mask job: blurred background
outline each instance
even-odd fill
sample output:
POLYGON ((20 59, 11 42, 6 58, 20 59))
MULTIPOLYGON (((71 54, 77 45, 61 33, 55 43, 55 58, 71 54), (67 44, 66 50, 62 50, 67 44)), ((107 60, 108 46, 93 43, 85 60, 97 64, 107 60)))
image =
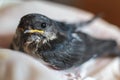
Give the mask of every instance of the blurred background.
MULTIPOLYGON (((95 14, 103 13, 101 14, 103 14, 103 18, 109 22, 116 25, 120 26, 120 0, 46 0, 49 1, 54 2, 62 4, 68 5, 82 9, 89 11, 95 14)), ((21 0, 0 0, 0 4, 2 4, 4 2, 20 1, 23 1, 21 0)), ((23 0, 26 1, 33 1, 31 0, 23 0)))
POLYGON ((103 13, 101 14, 103 14, 103 18, 109 22, 116 25, 120 26, 120 0, 48 0, 50 1, 57 2, 58 3, 70 5, 75 7, 83 9, 91 12, 95 14, 103 13))

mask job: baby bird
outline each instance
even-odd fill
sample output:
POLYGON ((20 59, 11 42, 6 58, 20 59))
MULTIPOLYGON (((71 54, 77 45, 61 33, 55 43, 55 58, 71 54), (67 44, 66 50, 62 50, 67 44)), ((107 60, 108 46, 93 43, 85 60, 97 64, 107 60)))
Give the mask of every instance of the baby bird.
MULTIPOLYGON (((24 52, 29 54, 40 59, 41 59, 56 69, 62 70, 72 68, 70 67, 75 67, 79 65, 80 65, 94 56, 99 57, 103 55, 111 55, 113 52, 114 54, 115 55, 120 55, 120 52, 115 41, 111 40, 102 40, 94 38, 90 36, 89 35, 79 31, 75 31, 78 27, 82 27, 83 25, 82 23, 78 25, 74 24, 68 24, 64 22, 61 22, 53 20, 43 15, 35 13, 31 13, 33 14, 28 14, 22 17, 18 26, 12 43, 11 46, 12 49, 24 52)), ((95 18, 85 22, 84 25, 86 25, 92 22, 95 18)))

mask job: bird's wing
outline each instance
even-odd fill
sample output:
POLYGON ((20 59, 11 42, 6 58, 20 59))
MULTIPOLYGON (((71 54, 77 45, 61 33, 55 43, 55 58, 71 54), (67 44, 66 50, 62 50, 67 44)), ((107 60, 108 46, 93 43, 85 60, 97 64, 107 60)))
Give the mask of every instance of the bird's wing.
POLYGON ((85 51, 86 51, 86 46, 84 42, 85 41, 80 40, 78 37, 77 38, 75 34, 73 34, 71 39, 69 40, 67 40, 63 43, 56 47, 56 49, 42 52, 41 51, 43 59, 47 62, 51 64, 56 66, 57 67, 61 69, 64 69, 69 68, 75 65, 77 65, 83 63, 83 59, 84 60, 82 56, 83 56, 85 51))

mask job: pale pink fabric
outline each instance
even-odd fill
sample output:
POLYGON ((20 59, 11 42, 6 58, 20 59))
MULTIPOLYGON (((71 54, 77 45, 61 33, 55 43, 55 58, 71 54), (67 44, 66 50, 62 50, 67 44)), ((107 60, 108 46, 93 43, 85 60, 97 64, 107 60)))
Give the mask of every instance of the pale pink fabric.
MULTIPOLYGON (((11 5, 8 6, 0 9, 0 47, 4 47, 5 48, 9 46, 16 29, 17 26, 21 17, 26 14, 29 13, 38 13, 43 14, 53 19, 62 21, 71 22, 77 22, 90 19, 93 15, 91 13, 81 10, 67 6, 63 5, 56 4, 54 3, 50 3, 46 1, 39 1, 41 2, 36 1, 32 1, 30 2, 23 2, 11 5)), ((68 80, 66 76, 65 77, 66 72, 62 71, 55 71, 50 69, 46 67, 42 64, 34 59, 28 56, 18 52, 4 49, 0 49, 0 80, 68 80), (22 66, 22 71, 21 69, 22 66)), ((120 76, 119 67, 120 67, 119 63, 119 58, 110 59, 108 58, 109 59, 104 58, 106 59, 91 60, 84 64, 80 69, 79 73, 80 72, 82 78, 86 78, 83 80, 120 80, 120 76)), ((99 38, 108 39, 112 39, 116 40, 120 45, 120 39, 119 34, 120 36, 120 31, 116 26, 109 23, 101 19, 97 19, 97 20, 88 26, 84 27, 86 28, 78 29, 89 34, 92 36, 99 38)), ((72 72, 74 73, 76 71, 72 71, 71 69, 71 74, 72 72)), ((81 79, 77 79, 75 80, 79 80, 81 79)))

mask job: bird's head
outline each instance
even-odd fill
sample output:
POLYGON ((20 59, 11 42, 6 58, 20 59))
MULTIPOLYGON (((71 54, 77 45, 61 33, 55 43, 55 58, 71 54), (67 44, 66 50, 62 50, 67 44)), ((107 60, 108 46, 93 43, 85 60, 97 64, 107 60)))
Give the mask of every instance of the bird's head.
POLYGON ((29 50, 33 49, 35 50, 37 46, 41 47, 43 44, 47 44, 49 41, 53 41, 53 40, 57 39, 58 36, 56 35, 58 34, 57 23, 49 18, 40 14, 28 14, 24 16, 21 18, 21 19, 16 32, 17 37, 15 38, 20 38, 17 40, 21 40, 19 42, 22 48, 23 47, 27 48, 27 51, 29 48, 29 50))
POLYGON ((23 36, 22 37, 26 35, 26 37, 23 38, 28 38, 30 42, 30 40, 33 40, 34 42, 34 39, 38 39, 35 41, 41 41, 43 44, 47 42, 48 41, 53 40, 57 38, 56 33, 57 35, 56 23, 52 20, 47 17, 40 14, 30 14, 23 16, 21 19, 20 23, 18 27, 18 31, 20 31, 23 36), (27 36, 28 34, 30 36, 27 36))

